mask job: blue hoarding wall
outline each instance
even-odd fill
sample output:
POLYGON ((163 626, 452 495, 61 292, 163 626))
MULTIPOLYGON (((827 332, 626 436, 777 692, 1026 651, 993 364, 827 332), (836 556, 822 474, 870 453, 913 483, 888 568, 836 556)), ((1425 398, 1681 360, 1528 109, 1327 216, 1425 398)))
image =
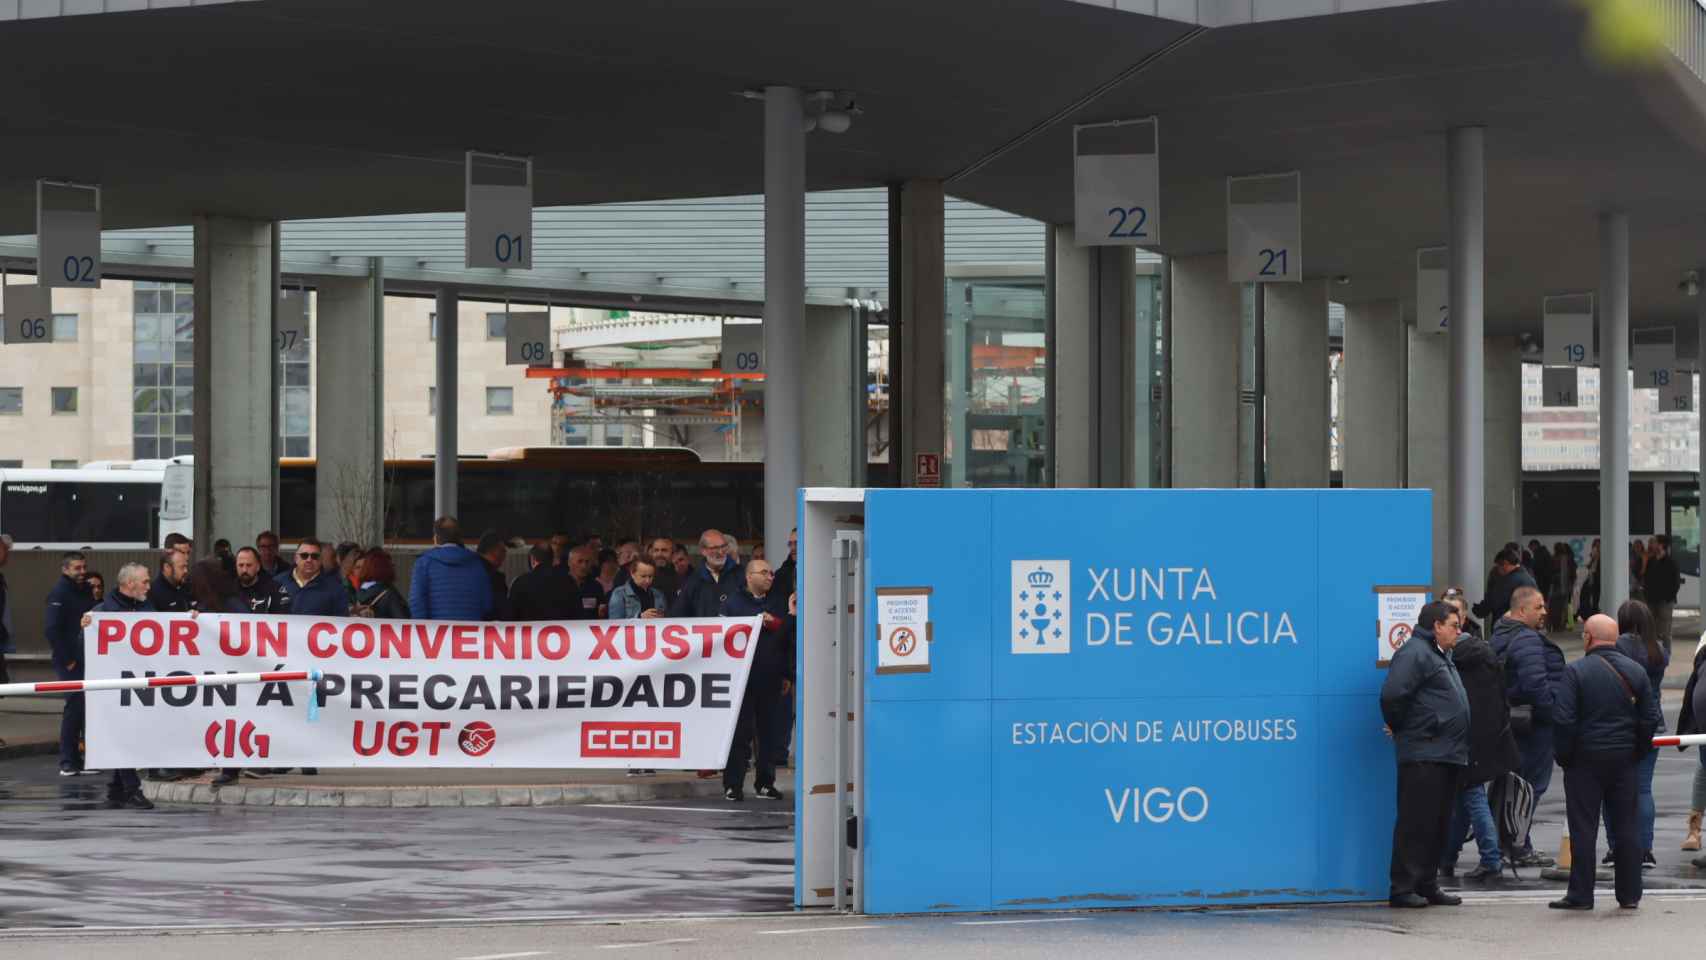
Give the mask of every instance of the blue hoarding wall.
POLYGON ((1385 897, 1396 766, 1380 718, 1375 585, 1425 584, 1431 568, 1431 497, 1427 491, 1252 490, 871 491, 866 504, 867 611, 876 611, 878 589, 930 587, 930 671, 879 673, 875 617, 867 617, 863 846, 866 910, 873 913, 1379 899, 1385 897))

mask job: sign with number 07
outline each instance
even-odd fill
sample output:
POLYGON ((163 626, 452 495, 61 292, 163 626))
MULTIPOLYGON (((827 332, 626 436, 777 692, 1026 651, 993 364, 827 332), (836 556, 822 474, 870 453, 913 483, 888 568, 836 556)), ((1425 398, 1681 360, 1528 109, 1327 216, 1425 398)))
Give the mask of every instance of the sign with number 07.
POLYGON ((1075 243, 1079 246, 1151 246, 1160 243, 1158 121, 1154 118, 1078 126, 1074 129, 1075 175, 1075 243))
POLYGON ((1302 282, 1301 183, 1300 172, 1227 179, 1228 252, 1228 277, 1234 283, 1302 282))
POLYGON ((37 180, 38 283, 48 287, 99 287, 101 278, 101 188, 97 186, 42 180, 37 180))
POLYGON ((469 151, 466 156, 465 239, 465 265, 470 268, 532 269, 534 245, 531 224, 533 198, 532 159, 469 151))
POLYGON ((52 288, 44 285, 7 284, 4 288, 3 316, 5 345, 53 343, 52 288))

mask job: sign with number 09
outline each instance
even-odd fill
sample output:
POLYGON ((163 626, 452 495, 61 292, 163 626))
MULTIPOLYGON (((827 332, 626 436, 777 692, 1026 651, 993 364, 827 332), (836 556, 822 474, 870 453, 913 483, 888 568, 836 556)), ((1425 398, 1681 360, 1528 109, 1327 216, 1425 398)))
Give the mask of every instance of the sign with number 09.
POLYGON ((37 180, 38 283, 48 287, 99 287, 101 275, 101 189, 97 186, 37 180))
POLYGON ((533 199, 532 160, 470 151, 466 154, 465 265, 470 268, 532 269, 534 238, 530 227, 533 199))
POLYGON ((721 348, 721 365, 723 370, 741 373, 760 373, 764 372, 763 353, 763 325, 759 323, 736 324, 725 321, 722 325, 721 348))
POLYGON ((5 288, 3 309, 5 345, 53 343, 52 287, 42 285, 6 284, 5 288))
POLYGON ((506 365, 546 366, 551 363, 550 326, 550 316, 548 311, 509 313, 506 324, 506 365))
POLYGON ((1158 121, 1154 118, 1078 126, 1074 130, 1075 174, 1075 243, 1079 246, 1151 246, 1160 243, 1158 132, 1158 121))
POLYGON ((1233 283, 1302 282, 1301 178, 1298 172, 1227 179, 1228 277, 1233 283))

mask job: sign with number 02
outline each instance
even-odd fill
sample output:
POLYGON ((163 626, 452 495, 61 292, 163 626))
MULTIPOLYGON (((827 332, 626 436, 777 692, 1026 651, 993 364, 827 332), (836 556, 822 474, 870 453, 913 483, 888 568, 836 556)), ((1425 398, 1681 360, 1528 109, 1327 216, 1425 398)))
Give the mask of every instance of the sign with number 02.
POLYGON ((531 227, 533 196, 532 159, 471 152, 466 153, 465 265, 470 268, 532 269, 534 242, 531 227))
POLYGON ((1228 277, 1234 283, 1302 282, 1301 179, 1299 172, 1227 179, 1228 277))
POLYGON ((5 345, 53 343, 52 287, 40 285, 6 284, 4 290, 3 312, 5 345))
POLYGON ((1151 246, 1160 243, 1158 125, 1155 117, 1137 120, 1079 126, 1074 131, 1075 167, 1075 243, 1080 246, 1138 245, 1151 246))
POLYGON ((48 287, 99 287, 101 276, 101 189, 97 186, 37 180, 38 283, 48 287))
POLYGON ((510 313, 506 323, 506 365, 544 366, 551 364, 550 327, 550 316, 548 312, 532 312, 510 313))

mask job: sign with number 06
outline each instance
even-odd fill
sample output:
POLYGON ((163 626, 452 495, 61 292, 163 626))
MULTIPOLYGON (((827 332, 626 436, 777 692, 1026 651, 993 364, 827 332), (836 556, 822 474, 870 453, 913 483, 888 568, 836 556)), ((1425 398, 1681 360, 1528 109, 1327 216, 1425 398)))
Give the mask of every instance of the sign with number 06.
POLYGON ((1158 125, 1156 118, 1079 126, 1074 130, 1075 158, 1075 242, 1078 246, 1135 245, 1151 246, 1160 243, 1158 125))
POLYGON ((5 288, 3 308, 5 345, 51 343, 53 339, 52 287, 37 285, 8 284, 5 288))
POLYGON ((550 316, 548 312, 509 313, 506 325, 506 365, 546 366, 551 363, 550 328, 550 316))
POLYGON ((1228 252, 1228 277, 1233 283, 1302 282, 1301 189, 1300 172, 1227 179, 1228 252))
POLYGON ((466 154, 465 265, 470 268, 531 269, 533 262, 533 239, 531 225, 533 197, 532 160, 470 151, 466 154))

